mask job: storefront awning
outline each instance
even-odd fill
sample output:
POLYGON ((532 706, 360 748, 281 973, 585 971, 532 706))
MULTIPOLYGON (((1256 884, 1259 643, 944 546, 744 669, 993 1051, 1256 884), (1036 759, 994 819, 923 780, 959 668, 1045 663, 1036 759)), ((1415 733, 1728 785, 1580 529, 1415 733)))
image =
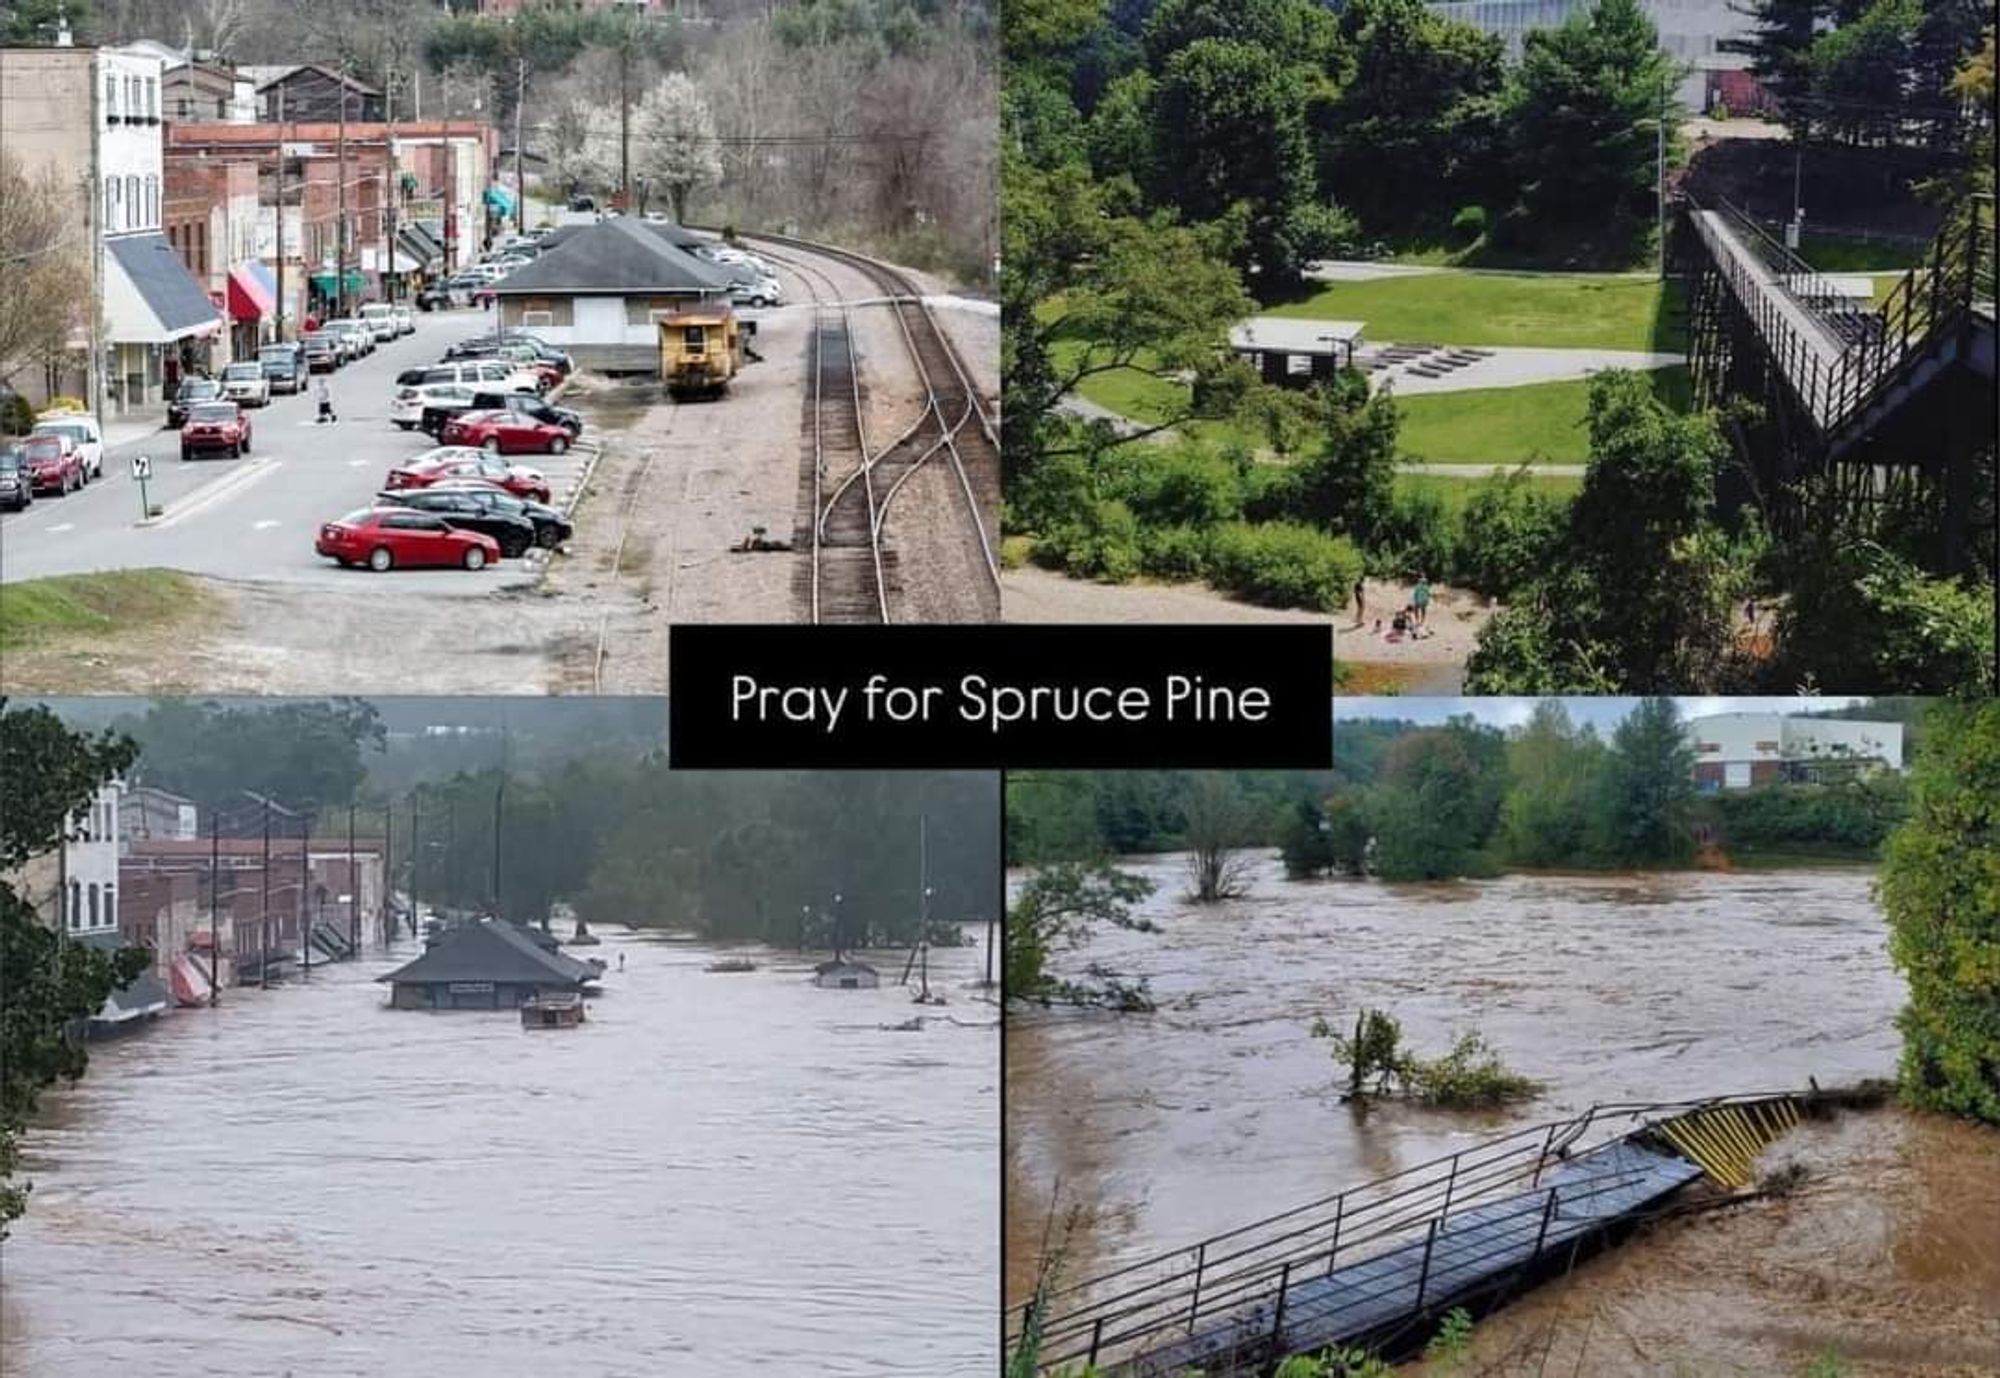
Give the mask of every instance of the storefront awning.
POLYGON ((108 340, 113 343, 161 344, 216 332, 223 322, 208 292, 192 275, 161 233, 107 237, 105 247, 109 251, 105 277, 105 312, 108 340))
MULTIPOLYGON (((324 294, 333 294, 336 290, 336 274, 331 270, 317 270, 310 275, 310 282, 313 288, 324 294)), ((367 291, 367 281, 365 275, 358 270, 350 268, 346 274, 346 287, 349 294, 367 291)))
POLYGON ((231 268, 227 283, 227 306, 232 319, 238 321, 256 321, 274 313, 277 293, 275 280, 269 269, 256 260, 248 260, 231 268))

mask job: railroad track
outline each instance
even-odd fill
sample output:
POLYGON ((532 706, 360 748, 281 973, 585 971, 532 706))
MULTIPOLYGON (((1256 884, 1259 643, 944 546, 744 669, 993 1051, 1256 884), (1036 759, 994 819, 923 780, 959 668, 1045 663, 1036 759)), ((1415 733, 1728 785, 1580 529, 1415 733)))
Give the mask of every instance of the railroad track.
POLYGON ((999 451, 997 435, 969 374, 915 283, 896 269, 851 251, 780 236, 760 234, 744 238, 837 261, 858 271, 881 293, 893 312, 925 396, 923 411, 904 431, 878 450, 869 450, 862 413, 849 305, 829 273, 795 253, 767 252, 796 271, 818 306, 813 369, 814 456, 810 611, 814 623, 894 621, 902 564, 888 540, 891 518, 912 481, 929 465, 947 469, 956 498, 945 511, 925 514, 953 525, 961 558, 957 569, 927 572, 927 577, 949 579, 953 587, 932 592, 962 612, 952 620, 998 620, 1000 575, 987 514, 999 511, 999 451), (851 420, 835 409, 851 409, 851 420))

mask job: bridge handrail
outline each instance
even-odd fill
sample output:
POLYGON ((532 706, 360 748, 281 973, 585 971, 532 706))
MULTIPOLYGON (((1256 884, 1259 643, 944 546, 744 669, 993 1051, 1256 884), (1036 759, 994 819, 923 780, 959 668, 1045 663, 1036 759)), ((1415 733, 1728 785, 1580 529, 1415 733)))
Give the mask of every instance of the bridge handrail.
MULTIPOLYGON (((1549 1160, 1578 1141, 1595 1124, 1626 1122, 1610 1139, 1643 1128, 1655 1120, 1714 1106, 1770 1100, 1790 1092, 1756 1092, 1659 1102, 1603 1102, 1567 1119, 1528 1126, 1184 1246, 1051 1290, 1044 1297, 1039 1331, 1045 1362, 1052 1364, 1103 1350, 1109 1325, 1121 1325, 1113 1335, 1123 1340, 1162 1329, 1168 1323, 1190 1326, 1202 1315, 1233 1308, 1305 1259, 1326 1258, 1329 1271, 1338 1259, 1370 1256, 1369 1245, 1409 1236, 1418 1229, 1529 1180, 1537 1183, 1549 1160), (1054 1304, 1071 1297, 1078 1303, 1057 1315, 1054 1304), (1132 1328, 1136 1319, 1156 1312, 1161 1318, 1132 1328)), ((1032 1302, 1009 1309, 1008 1343, 1017 1343, 1035 1306, 1032 1302)))
POLYGON ((1841 298, 1825 277, 1773 238, 1753 218, 1721 197, 1709 208, 1692 194, 1684 195, 1698 236, 1771 353, 1786 386, 1793 392, 1816 429, 1825 433, 1855 414, 1895 378, 1928 341, 1966 321, 1978 303, 1992 301, 1994 244, 1993 197, 1983 193, 1969 197, 1962 218, 1955 216, 1931 242, 1928 260, 1908 270, 1869 312, 1831 311, 1826 304, 1841 298), (1773 286, 1839 341, 1839 352, 1825 362, 1777 307, 1763 284, 1747 276, 1741 259, 1717 245, 1700 211, 1711 209, 1728 222, 1742 245, 1772 276, 1773 286))

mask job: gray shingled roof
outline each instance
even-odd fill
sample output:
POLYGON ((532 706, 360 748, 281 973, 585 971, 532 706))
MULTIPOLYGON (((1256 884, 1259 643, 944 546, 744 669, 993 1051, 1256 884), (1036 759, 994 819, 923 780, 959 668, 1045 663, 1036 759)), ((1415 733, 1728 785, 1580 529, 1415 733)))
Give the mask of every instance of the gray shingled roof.
POLYGON ((562 954, 545 952, 525 932, 503 921, 491 921, 448 928, 424 954, 399 969, 376 978, 380 983, 405 984, 480 982, 540 985, 570 989, 595 976, 594 969, 562 954))
POLYGON ((220 313, 200 283, 191 274, 163 234, 154 233, 108 237, 103 241, 163 327, 173 335, 213 322, 220 313))
POLYGON ((496 284, 497 295, 578 295, 721 294, 729 289, 729 279, 717 267, 668 242, 639 221, 620 216, 582 228, 496 284))
MULTIPOLYGON (((642 219, 635 221, 667 243, 682 248, 691 248, 706 243, 715 242, 712 236, 705 235, 673 222, 642 219)), ((541 253, 549 252, 583 231, 594 228, 596 224, 565 224, 549 231, 540 237, 541 253)))

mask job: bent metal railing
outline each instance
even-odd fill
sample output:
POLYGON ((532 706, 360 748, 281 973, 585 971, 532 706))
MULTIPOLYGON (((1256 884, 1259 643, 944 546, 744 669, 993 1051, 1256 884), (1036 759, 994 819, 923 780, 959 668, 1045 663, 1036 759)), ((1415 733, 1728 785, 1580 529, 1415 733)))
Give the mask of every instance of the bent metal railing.
MULTIPOLYGON (((1006 1339, 1010 1352, 1031 1327, 1037 1332, 1039 1363, 1044 1372, 1123 1359, 1203 1329, 1242 1321, 1264 1344, 1285 1332, 1286 1297, 1297 1285, 1422 1238, 1425 1246, 1411 1314, 1423 1311, 1435 1243, 1446 1218, 1514 1196, 1522 1198, 1512 1212, 1555 1211, 1554 1191, 1537 1191, 1549 1166, 1569 1157, 1592 1129, 1604 1131, 1594 1146, 1725 1107, 1790 1102, 1790 1093, 1755 1093, 1667 1103, 1600 1104, 1570 1119, 1530 1126, 1171 1251, 1048 1292, 1038 1318, 1032 1301, 1009 1312, 1006 1339)), ((1560 1194, 1564 1210, 1632 1184, 1632 1172, 1616 1170, 1565 1179, 1560 1194)), ((1548 1232, 1546 1216, 1524 1267, 1539 1259, 1548 1232)), ((1370 1297, 1364 1288, 1348 1297, 1364 1305, 1370 1297)))
POLYGON ((1834 283, 1775 240, 1751 217, 1719 198, 1712 208, 1688 196, 1688 220, 1775 363, 1779 374, 1815 430, 1824 435, 1838 429, 1893 384, 1938 341, 1982 313, 1990 320, 1994 290, 1995 226, 1993 197, 1984 194, 1971 197, 1931 244, 1926 261, 1909 270, 1880 302, 1861 310, 1834 283), (1714 224, 1701 212, 1713 210, 1745 253, 1733 253, 1714 224))

